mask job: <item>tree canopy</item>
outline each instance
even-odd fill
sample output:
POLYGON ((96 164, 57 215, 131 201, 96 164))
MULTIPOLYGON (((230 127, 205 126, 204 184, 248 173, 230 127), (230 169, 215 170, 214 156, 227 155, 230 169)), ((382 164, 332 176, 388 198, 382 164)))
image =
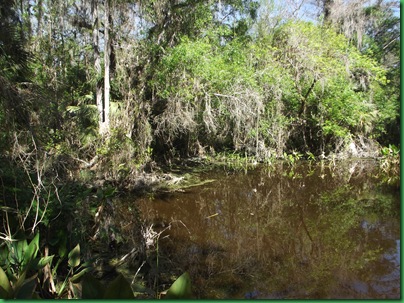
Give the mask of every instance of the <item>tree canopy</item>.
POLYGON ((44 0, 32 1, 2 1, 1 7, 0 64, 2 71, 2 109, 0 122, 4 127, 2 151, 6 151, 14 144, 10 133, 28 130, 49 154, 69 156, 77 165, 102 158, 109 171, 115 171, 119 165, 133 163, 129 171, 152 160, 168 159, 178 156, 196 156, 219 151, 233 150, 262 159, 282 156, 293 151, 323 155, 347 156, 354 143, 357 156, 376 156, 380 146, 399 143, 399 18, 393 1, 317 1, 318 14, 310 20, 296 13, 313 3, 304 1, 289 6, 289 11, 273 1, 236 0, 218 1, 145 1, 133 2, 113 0, 53 1, 44 0), (9 126, 10 119, 18 123, 9 126))

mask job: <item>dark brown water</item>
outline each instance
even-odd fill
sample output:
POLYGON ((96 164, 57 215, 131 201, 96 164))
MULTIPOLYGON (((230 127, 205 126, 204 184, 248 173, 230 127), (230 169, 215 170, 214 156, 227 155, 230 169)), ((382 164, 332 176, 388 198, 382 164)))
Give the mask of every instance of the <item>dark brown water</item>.
POLYGON ((319 165, 300 164, 292 167, 282 163, 271 169, 259 168, 248 173, 220 171, 205 173, 200 177, 216 181, 178 193, 158 195, 140 200, 142 216, 158 232, 164 230, 159 239, 159 250, 161 271, 175 269, 177 273, 188 271, 191 276, 193 290, 197 298, 400 298, 400 200, 399 185, 382 182, 380 172, 372 161, 340 163, 331 167, 319 165))

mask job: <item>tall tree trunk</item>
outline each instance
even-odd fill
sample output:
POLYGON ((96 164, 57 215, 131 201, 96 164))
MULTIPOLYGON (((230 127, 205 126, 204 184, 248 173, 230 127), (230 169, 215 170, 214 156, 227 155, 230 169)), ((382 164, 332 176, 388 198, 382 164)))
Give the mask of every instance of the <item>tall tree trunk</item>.
MULTIPOLYGON (((24 22, 26 23, 26 28, 27 38, 26 36, 27 41, 30 41, 32 38, 33 34, 31 20, 31 9, 32 5, 29 0, 28 2, 27 0, 27 5, 25 14, 26 14, 24 22)), ((23 17, 24 19, 24 16, 23 17)))
POLYGON ((105 46, 104 51, 104 72, 105 70, 104 79, 104 123, 102 133, 107 133, 109 130, 109 119, 110 97, 110 39, 109 35, 110 29, 110 5, 109 0, 105 0, 105 6, 104 8, 105 12, 104 21, 105 26, 104 41, 105 46))
POLYGON ((334 2, 334 0, 317 0, 317 4, 320 8, 323 14, 324 19, 324 23, 329 23, 332 21, 330 20, 331 14, 331 7, 334 2))
POLYGON ((323 7, 324 13, 324 20, 327 24, 328 23, 330 22, 331 12, 331 5, 333 4, 334 0, 324 0, 324 9, 323 7))
POLYGON ((40 49, 40 45, 42 37, 43 15, 43 0, 37 0, 36 9, 37 10, 36 15, 37 21, 36 36, 34 42, 34 49, 37 51, 41 50, 40 49))
POLYGON ((93 40, 94 62, 94 68, 96 73, 95 77, 97 78, 96 85, 96 103, 99 115, 99 130, 101 134, 103 132, 104 118, 104 108, 102 96, 101 64, 100 54, 99 49, 99 24, 98 9, 98 5, 97 0, 92 0, 91 5, 93 20, 93 40))
POLYGON ((20 0, 20 4, 19 2, 20 8, 20 16, 19 20, 20 30, 20 39, 25 43, 24 26, 23 27, 24 13, 24 5, 23 0, 20 0))

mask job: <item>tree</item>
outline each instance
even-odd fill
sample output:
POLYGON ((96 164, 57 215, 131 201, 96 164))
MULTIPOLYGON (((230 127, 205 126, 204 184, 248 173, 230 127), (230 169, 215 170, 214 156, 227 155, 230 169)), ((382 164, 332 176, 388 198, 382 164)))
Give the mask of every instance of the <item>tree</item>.
POLYGON ((204 36, 215 28, 225 27, 230 28, 232 32, 241 35, 246 34, 247 28, 244 26, 257 17, 258 1, 254 0, 235 0, 213 1, 197 0, 177 1, 166 0, 162 1, 151 1, 141 4, 145 13, 143 17, 152 24, 147 35, 153 42, 163 46, 173 46, 180 41, 182 36, 186 36, 192 39, 204 36))
POLYGON ((400 131, 400 115, 399 111, 400 105, 400 35, 400 19, 396 11, 400 6, 394 1, 378 1, 375 5, 365 8, 365 14, 367 15, 366 34, 361 51, 366 54, 376 59, 386 70, 387 83, 383 87, 383 93, 380 93, 378 98, 381 119, 376 128, 377 132, 375 135, 382 144, 387 145, 393 143, 399 145, 400 131))
POLYGON ((320 153, 335 150, 341 140, 352 140, 354 135, 369 136, 379 118, 377 113, 380 108, 373 98, 373 94, 379 91, 379 85, 385 83, 386 79, 384 71, 373 59, 361 54, 355 47, 349 46, 345 37, 336 33, 331 29, 321 27, 305 22, 290 22, 282 27, 275 35, 273 42, 276 48, 275 55, 280 64, 291 77, 291 86, 284 92, 284 99, 285 109, 293 119, 294 130, 289 145, 295 147, 299 146, 303 152, 316 150, 320 153), (286 98, 286 91, 290 91, 286 98))
POLYGON ((0 123, 4 131, 3 133, 1 150, 8 148, 11 144, 11 139, 13 132, 17 129, 26 129, 31 130, 30 121, 30 90, 20 88, 20 83, 29 82, 31 75, 29 65, 32 60, 32 56, 26 49, 25 40, 20 28, 20 24, 18 15, 14 1, 3 1, 0 5, 0 26, 2 29, 0 32, 0 68, 2 72, 0 76, 0 103, 2 107, 0 114, 0 123))
POLYGON ((104 9, 105 13, 104 18, 104 100, 102 118, 102 122, 100 128, 101 134, 109 132, 110 122, 110 116, 109 118, 110 112, 110 57, 111 53, 110 28, 111 19, 112 21, 110 10, 110 0, 104 0, 104 9))
POLYGON ((99 37, 100 25, 98 9, 98 0, 91 0, 91 7, 93 22, 93 36, 94 68, 96 81, 95 82, 95 95, 98 112, 99 128, 99 132, 102 133, 104 132, 104 128, 105 114, 103 100, 102 87, 102 83, 100 51, 99 42, 100 38, 99 37))

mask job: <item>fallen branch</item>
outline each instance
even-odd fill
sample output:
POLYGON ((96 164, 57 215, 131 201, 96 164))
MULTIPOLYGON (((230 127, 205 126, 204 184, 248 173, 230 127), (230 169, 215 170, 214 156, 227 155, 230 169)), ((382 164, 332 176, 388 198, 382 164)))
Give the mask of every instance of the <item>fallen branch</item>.
POLYGON ((98 156, 97 154, 90 162, 88 162, 78 158, 74 158, 73 156, 73 159, 80 162, 84 164, 85 165, 80 168, 90 168, 94 166, 97 162, 99 157, 98 156))

